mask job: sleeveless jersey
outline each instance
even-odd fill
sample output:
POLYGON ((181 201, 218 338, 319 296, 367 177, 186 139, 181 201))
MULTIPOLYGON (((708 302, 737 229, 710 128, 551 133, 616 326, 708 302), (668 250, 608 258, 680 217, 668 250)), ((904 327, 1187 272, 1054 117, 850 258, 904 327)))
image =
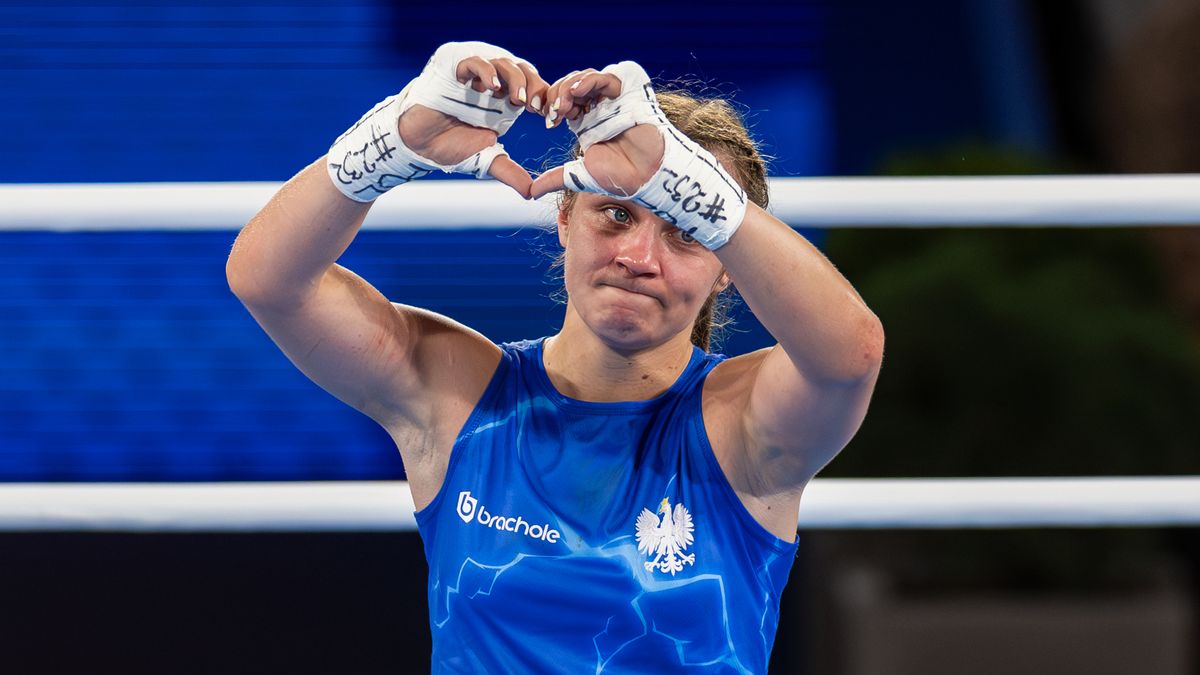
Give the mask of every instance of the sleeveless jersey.
POLYGON ((786 542, 769 533, 749 514, 726 479, 709 444, 700 409, 703 379, 724 357, 695 348, 686 369, 668 390, 650 401, 589 403, 561 395, 552 385, 542 365, 542 339, 500 345, 503 355, 488 387, 455 441, 444 483, 434 500, 416 516, 430 570, 428 587, 433 673, 765 673, 777 626, 779 599, 797 550, 797 541, 786 542))

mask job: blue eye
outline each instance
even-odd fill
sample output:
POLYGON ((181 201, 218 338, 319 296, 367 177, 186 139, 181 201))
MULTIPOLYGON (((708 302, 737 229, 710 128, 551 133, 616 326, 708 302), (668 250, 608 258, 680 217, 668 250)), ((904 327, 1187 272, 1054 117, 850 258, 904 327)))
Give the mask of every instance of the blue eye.
POLYGON ((631 219, 629 212, 625 209, 617 206, 609 206, 604 209, 604 212, 609 214, 610 218, 616 222, 623 224, 629 223, 631 219))
POLYGON ((697 240, 689 233, 685 231, 681 230, 677 230, 680 239, 686 243, 692 243, 697 240))

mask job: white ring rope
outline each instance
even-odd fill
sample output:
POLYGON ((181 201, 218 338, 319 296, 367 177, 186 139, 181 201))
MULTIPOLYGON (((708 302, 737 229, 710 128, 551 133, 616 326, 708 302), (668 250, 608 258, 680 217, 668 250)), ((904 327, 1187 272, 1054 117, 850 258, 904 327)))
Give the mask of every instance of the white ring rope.
MULTIPOLYGON (((414 531, 413 501, 405 482, 301 482, 292 483, 0 484, 0 531, 219 532, 414 531)), ((805 491, 798 517, 800 529, 883 528, 1000 528, 1130 526, 1200 526, 1200 476, 1105 478, 1094 477, 995 479, 815 479, 805 491)))
MULTIPOLYGON (((1124 175, 1120 176, 1040 176, 918 178, 772 178, 772 212, 793 226, 822 227, 855 226, 929 226, 1050 225, 1067 226, 1200 224, 1200 175, 1124 175)), ((280 183, 129 183, 125 184, 0 184, 0 230, 239 230, 279 189, 280 183)), ((428 180, 407 185, 373 207, 364 226, 369 229, 434 229, 507 228, 551 222, 552 198, 525 203, 508 188, 493 181, 428 180)))
MULTIPOLYGON (((772 179, 773 212, 792 226, 1167 225, 1200 223, 1200 175, 1054 176, 1031 177, 772 179)), ((412 498, 404 482, 324 482, 320 483, 0 484, 0 531, 407 531, 415 529, 412 498)), ((816 479, 806 489, 799 515, 801 528, 880 528, 1200 526, 1200 476, 1173 477, 1013 479, 816 479)), ((0 230, 223 230, 240 228, 280 188, 278 183, 156 183, 148 184, 0 185, 0 230)), ((382 200, 372 210, 365 227, 377 229, 502 228, 549 222, 551 202, 525 203, 500 184, 471 181, 428 181, 403 187, 404 196, 382 200)))

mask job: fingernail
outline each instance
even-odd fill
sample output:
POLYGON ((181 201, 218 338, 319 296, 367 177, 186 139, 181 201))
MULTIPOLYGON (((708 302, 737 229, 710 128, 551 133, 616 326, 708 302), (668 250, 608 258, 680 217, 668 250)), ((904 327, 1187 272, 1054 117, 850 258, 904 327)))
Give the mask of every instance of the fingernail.
POLYGON ((540 110, 541 106, 541 101, 540 96, 534 96, 532 103, 532 107, 540 110))
MULTIPOLYGON (((550 115, 545 118, 545 127, 548 129, 552 127, 553 125, 553 119, 550 115)), ((553 115, 553 113, 550 114, 553 115)))
POLYGON ((520 87, 518 93, 518 98, 523 104, 526 103, 526 91, 525 87, 520 87))
POLYGON ((577 80, 576 82, 571 85, 570 90, 574 90, 575 89, 581 84, 581 80, 577 80))
POLYGON ((560 108, 561 98, 562 97, 558 97, 554 102, 551 107, 551 111, 556 111, 560 108))
POLYGON ((493 88, 498 89, 502 86, 498 78, 498 76, 494 76, 492 82, 493 88))
POLYGON ((558 117, 558 113, 553 110, 552 109, 547 118, 550 123, 553 123, 558 117))

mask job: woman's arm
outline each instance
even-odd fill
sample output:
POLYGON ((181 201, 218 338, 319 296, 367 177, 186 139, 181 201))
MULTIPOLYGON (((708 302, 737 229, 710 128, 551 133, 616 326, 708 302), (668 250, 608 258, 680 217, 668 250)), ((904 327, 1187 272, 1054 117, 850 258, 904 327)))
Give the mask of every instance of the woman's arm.
MULTIPOLYGON (((425 427, 435 412, 430 400, 445 390, 472 393, 476 370, 486 379, 495 365, 496 348, 475 332, 428 311, 391 303, 367 282, 335 263, 356 235, 376 194, 397 183, 395 169, 385 165, 381 153, 399 147, 437 166, 449 168, 469 160, 496 143, 497 129, 469 125, 450 114, 422 105, 401 106, 421 91, 415 87, 431 72, 429 66, 408 90, 410 99, 393 98, 376 107, 336 143, 329 156, 312 164, 288 182, 239 234, 226 266, 230 287, 264 329, 300 370, 335 396, 387 426, 397 421, 425 427), (369 131, 367 143, 355 137, 369 131)), ((476 49, 476 42, 445 45, 435 56, 453 53, 453 60, 431 97, 447 101, 446 88, 462 90, 463 103, 483 102, 499 111, 506 97, 508 124, 526 104, 525 99, 544 90, 545 84, 528 65, 505 58, 462 57, 462 49, 476 49)), ((526 196, 531 177, 504 154, 482 168, 526 196)))
POLYGON ((404 401, 417 382, 407 358, 416 333, 412 317, 396 307, 366 281, 335 263, 356 235, 371 205, 347 199, 330 182, 323 157, 292 178, 242 230, 235 242, 226 267, 230 288, 273 341, 304 374, 341 400, 384 424, 396 410, 404 410, 404 401))
POLYGON ((326 169, 326 158, 322 157, 288 181, 239 233, 227 262, 226 271, 231 290, 242 300, 259 306, 294 307, 310 299, 319 289, 319 282, 346 250, 358 232, 372 204, 354 201, 343 196, 330 182, 326 169))
POLYGON ((821 253, 797 232, 752 203, 740 227, 727 243, 715 251, 749 307, 779 344, 769 351, 755 372, 742 415, 747 469, 756 473, 754 483, 770 493, 799 489, 847 444, 863 421, 882 361, 884 333, 880 322, 849 283, 821 253))
POLYGON ((738 375, 721 398, 721 417, 737 428, 731 464, 752 496, 798 495, 803 485, 847 443, 862 422, 882 359, 883 333, 880 323, 849 284, 819 251, 786 225, 752 203, 712 154, 681 136, 658 107, 645 71, 630 61, 601 70, 577 71, 551 86, 547 101, 562 101, 555 109, 572 124, 585 155, 536 179, 531 192, 535 197, 570 183, 573 188, 630 199, 713 250, 754 312, 779 344, 767 353, 736 358, 714 370, 712 379, 721 380, 721 370, 738 375))

